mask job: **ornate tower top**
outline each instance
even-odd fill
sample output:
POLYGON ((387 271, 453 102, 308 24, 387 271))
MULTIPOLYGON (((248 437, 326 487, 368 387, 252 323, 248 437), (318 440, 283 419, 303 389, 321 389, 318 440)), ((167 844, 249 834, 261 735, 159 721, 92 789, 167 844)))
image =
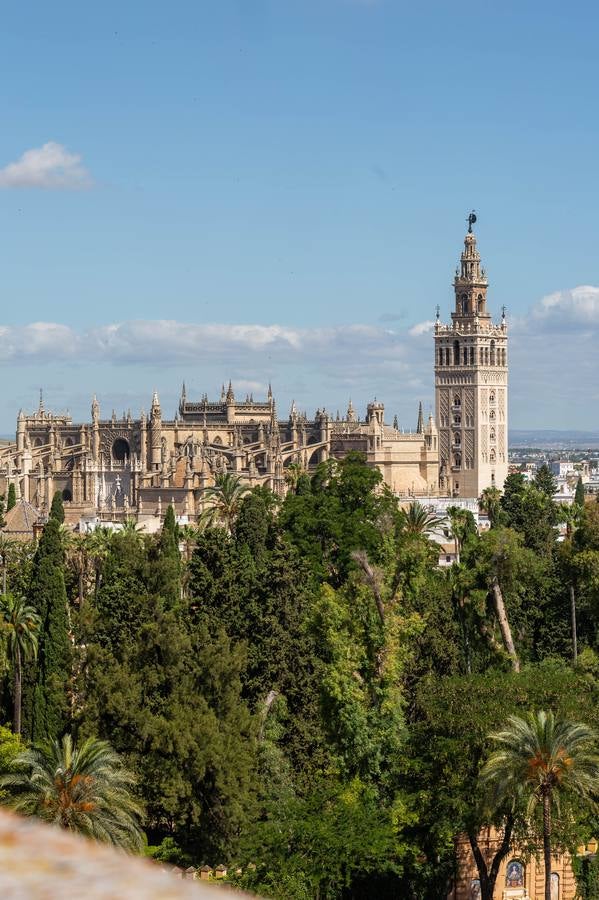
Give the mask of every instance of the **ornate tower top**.
POLYGON ((486 304, 486 297, 488 286, 488 281, 485 270, 481 265, 480 253, 477 248, 476 237, 472 230, 472 225, 477 221, 476 216, 473 211, 468 217, 468 231, 464 240, 464 247, 454 279, 455 301, 455 310, 452 314, 452 319, 460 324, 465 320, 480 319, 490 319, 486 304))
POLYGON ((228 389, 227 388, 226 398, 226 402, 229 403, 233 403, 235 398, 231 380, 229 380, 228 389))

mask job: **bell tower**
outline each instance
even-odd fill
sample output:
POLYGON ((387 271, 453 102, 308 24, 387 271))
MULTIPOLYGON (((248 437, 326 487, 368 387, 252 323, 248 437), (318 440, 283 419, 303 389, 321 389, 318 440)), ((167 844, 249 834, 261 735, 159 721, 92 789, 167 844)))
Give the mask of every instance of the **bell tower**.
POLYGON ((438 308, 434 332, 436 417, 439 433, 439 488, 442 495, 470 498, 478 497, 486 487, 495 486, 501 489, 508 472, 508 395, 507 326, 504 307, 500 324, 494 324, 487 307, 488 280, 481 261, 472 227, 477 217, 472 212, 468 218, 468 228, 460 261, 454 279, 455 305, 450 324, 441 323, 438 308))

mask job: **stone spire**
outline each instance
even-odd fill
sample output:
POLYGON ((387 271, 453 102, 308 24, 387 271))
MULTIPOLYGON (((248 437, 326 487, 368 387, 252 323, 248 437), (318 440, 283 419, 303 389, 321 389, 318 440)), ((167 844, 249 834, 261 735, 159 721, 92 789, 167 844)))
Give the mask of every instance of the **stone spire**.
POLYGON ((151 407, 151 411, 150 415, 152 419, 161 419, 161 410, 160 403, 157 391, 154 391, 152 401, 151 407))
POLYGON ((91 406, 91 412, 92 422, 95 423, 99 420, 100 410, 99 404, 96 396, 94 393, 91 406))
POLYGON ((273 397, 272 387, 270 381, 269 382, 267 395, 267 399, 270 401, 272 401, 273 397))
POLYGON ((424 433, 424 427, 423 412, 422 403, 420 400, 419 406, 417 426, 416 433, 420 434, 424 433))
POLYGON ((231 379, 229 382, 227 391, 226 396, 226 402, 229 403, 233 403, 235 399, 231 379))
POLYGON ((356 417, 355 411, 352 400, 350 397, 346 417, 347 422, 356 422, 356 417))

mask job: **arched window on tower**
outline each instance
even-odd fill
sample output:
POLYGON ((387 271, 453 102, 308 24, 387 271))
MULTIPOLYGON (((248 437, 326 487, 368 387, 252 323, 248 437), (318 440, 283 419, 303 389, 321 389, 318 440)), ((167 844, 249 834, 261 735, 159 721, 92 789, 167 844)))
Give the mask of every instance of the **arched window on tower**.
POLYGON ((493 367, 495 364, 495 342, 496 341, 492 340, 490 346, 490 363, 493 367))
POLYGON ((483 312, 484 308, 484 300, 483 295, 479 292, 477 299, 477 305, 478 313, 480 314, 483 312))
POLYGON ((480 348, 479 359, 480 365, 483 365, 484 363, 484 351, 482 347, 480 348))
POLYGON ((467 315, 468 309, 467 296, 464 292, 460 298, 461 300, 460 307, 462 315, 467 315))
POLYGON ((453 399, 453 406, 459 408, 461 407, 461 400, 459 395, 455 395, 453 399))
POLYGON ((484 351, 484 359, 485 365, 489 365, 489 348, 485 346, 484 351))
POLYGON ((453 347, 454 365, 460 365, 460 345, 458 340, 455 339, 453 347))
POLYGON ((439 348, 438 359, 438 363, 441 367, 443 364, 443 359, 444 357, 443 352, 443 348, 441 347, 439 348))
POLYGON ((474 347, 470 347, 470 365, 474 365, 475 361, 475 352, 474 347))
POLYGON ((451 365, 450 364, 450 349, 448 346, 445 351, 446 363, 447 366, 451 365))
POLYGON ((489 401, 490 403, 494 403, 495 401, 495 395, 494 391, 491 391, 489 395, 489 401))
POLYGON ((463 353, 463 364, 466 365, 468 364, 468 348, 464 346, 463 353))

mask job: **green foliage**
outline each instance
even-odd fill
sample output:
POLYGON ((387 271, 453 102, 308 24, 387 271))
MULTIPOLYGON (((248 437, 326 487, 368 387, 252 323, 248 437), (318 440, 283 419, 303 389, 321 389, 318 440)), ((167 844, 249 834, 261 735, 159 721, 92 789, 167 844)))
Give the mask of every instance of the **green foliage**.
POLYGON ((16 488, 14 482, 11 482, 8 487, 7 504, 7 511, 13 509, 16 504, 17 500, 16 495, 16 488))
POLYGON ((51 506, 49 517, 56 520, 60 524, 64 523, 65 517, 62 493, 59 489, 54 494, 51 506))
POLYGON ((104 842, 131 849, 140 849, 142 842, 140 823, 142 809, 131 793, 135 778, 125 767, 108 743, 91 738, 76 747, 69 734, 60 740, 36 745, 22 752, 13 762, 13 770, 0 778, 0 784, 8 793, 11 808, 23 815, 35 816, 63 828, 104 842))
POLYGON ((171 836, 166 836, 158 846, 147 846, 144 850, 144 855, 157 861, 182 868, 188 867, 191 862, 191 857, 186 853, 182 849, 171 836))
POLYGON ((39 616, 38 655, 33 691, 24 691, 26 702, 25 721, 33 739, 37 741, 56 738, 64 734, 69 722, 69 694, 71 675, 72 650, 69 635, 69 617, 64 576, 64 557, 60 536, 60 525, 57 518, 50 518, 43 532, 34 561, 29 601, 39 616))
MULTIPOLYGON (((397 839, 397 827, 402 818, 397 810, 382 809, 375 791, 356 778, 344 784, 331 779, 318 784, 317 789, 303 800, 293 800, 279 809, 276 817, 259 823, 254 832, 252 845, 244 849, 248 861, 256 859, 264 860, 254 871, 245 869, 246 874, 239 879, 239 885, 263 896, 299 900, 312 897, 333 898, 342 896, 345 889, 357 880, 375 883, 394 882, 401 869, 402 845, 397 839)), ((377 891, 376 896, 385 896, 377 891)))
POLYGON ((5 495, 1 493, 0 498, 0 530, 4 527, 6 523, 4 515, 6 510, 5 499, 5 495))
POLYGON ((574 499, 574 504, 579 507, 584 507, 585 501, 585 496, 584 487, 581 476, 579 476, 577 481, 574 499))

